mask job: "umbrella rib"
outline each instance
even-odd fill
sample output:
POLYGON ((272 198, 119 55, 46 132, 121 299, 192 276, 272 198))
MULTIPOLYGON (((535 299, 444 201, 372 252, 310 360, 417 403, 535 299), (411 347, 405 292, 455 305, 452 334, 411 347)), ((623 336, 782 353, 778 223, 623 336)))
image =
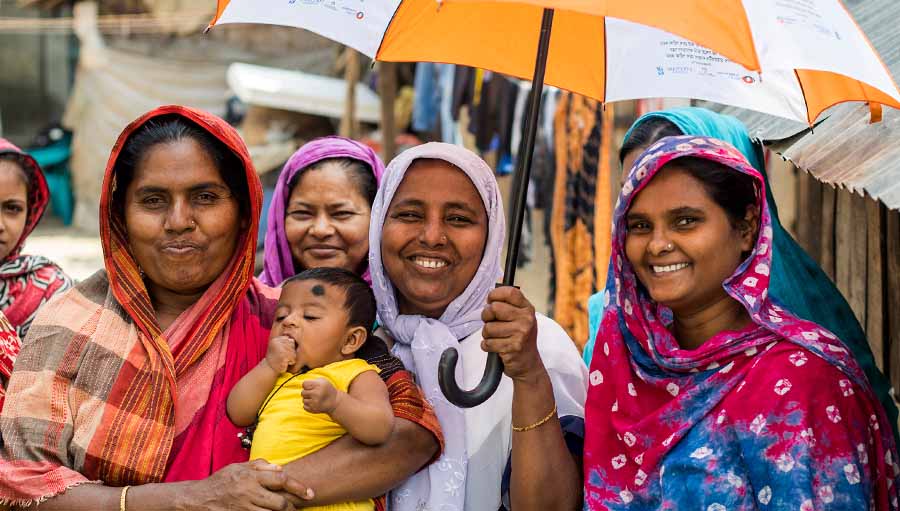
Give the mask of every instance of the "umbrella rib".
POLYGON ((797 69, 794 69, 794 74, 796 78, 801 91, 806 109, 806 113, 808 122, 810 127, 812 127, 814 123, 814 119, 812 118, 812 114, 810 110, 808 100, 804 86, 803 82, 797 69))
MULTIPOLYGON (((375 60, 380 60, 378 57, 381 51, 383 45, 388 33, 391 29, 398 13, 400 9, 403 4, 402 0, 397 3, 397 6, 391 16, 391 18, 387 25, 387 27, 382 35, 381 41, 380 41, 377 49, 373 57, 373 67, 375 60)), ((438 11, 440 8, 440 2, 438 5, 438 11)))

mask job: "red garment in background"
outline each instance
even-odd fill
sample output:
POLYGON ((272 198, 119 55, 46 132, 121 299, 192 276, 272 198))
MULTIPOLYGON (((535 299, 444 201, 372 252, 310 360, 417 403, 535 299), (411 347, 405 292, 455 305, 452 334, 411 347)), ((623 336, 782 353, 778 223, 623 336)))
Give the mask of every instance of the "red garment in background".
POLYGON ((13 364, 20 348, 20 340, 15 330, 3 314, 0 312, 0 411, 2 411, 5 394, 5 387, 12 372, 13 364))

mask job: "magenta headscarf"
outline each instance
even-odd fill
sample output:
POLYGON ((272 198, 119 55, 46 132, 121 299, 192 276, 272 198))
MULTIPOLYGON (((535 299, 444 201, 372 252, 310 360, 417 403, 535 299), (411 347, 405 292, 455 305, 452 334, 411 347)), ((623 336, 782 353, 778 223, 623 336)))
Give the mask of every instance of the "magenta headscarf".
MULTIPOLYGON (((286 279, 298 273, 294 267, 293 258, 285 231, 285 222, 286 206, 291 193, 290 184, 298 174, 312 165, 325 159, 338 158, 351 158, 365 163, 372 169, 376 182, 380 185, 385 166, 372 148, 360 143, 343 137, 329 136, 310 141, 295 152, 285 165, 278 179, 271 204, 268 211, 268 220, 264 248, 264 268, 259 280, 270 286, 279 286, 286 279)), ((368 268, 362 276, 367 282, 371 283, 368 268)))
POLYGON ((888 420, 865 376, 843 343, 825 328, 795 316, 769 294, 773 230, 764 177, 732 145, 711 137, 678 136, 664 138, 646 150, 631 170, 616 205, 612 234, 612 253, 604 298, 605 308, 590 369, 590 386, 585 410, 586 436, 584 445, 585 511, 616 510, 698 509, 716 511, 743 509, 868 509, 877 510, 898 509, 898 457, 888 420), (635 198, 672 160, 685 157, 701 158, 715 162, 754 179, 760 216, 759 233, 754 250, 722 284, 725 291, 745 308, 753 323, 740 331, 722 331, 694 350, 682 349, 670 330, 672 312, 651 299, 626 256, 627 214, 635 198))

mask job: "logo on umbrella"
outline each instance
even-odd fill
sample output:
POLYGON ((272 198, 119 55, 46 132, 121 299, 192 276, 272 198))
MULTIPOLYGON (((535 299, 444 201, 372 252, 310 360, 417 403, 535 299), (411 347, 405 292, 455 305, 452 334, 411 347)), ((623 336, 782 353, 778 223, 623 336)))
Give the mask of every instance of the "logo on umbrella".
POLYGON ((747 84, 751 84, 755 83, 755 79, 752 76, 746 75, 744 77, 743 75, 742 81, 747 84))
POLYGON ((362 11, 358 11, 355 16, 357 20, 361 20, 365 17, 365 13, 362 11))

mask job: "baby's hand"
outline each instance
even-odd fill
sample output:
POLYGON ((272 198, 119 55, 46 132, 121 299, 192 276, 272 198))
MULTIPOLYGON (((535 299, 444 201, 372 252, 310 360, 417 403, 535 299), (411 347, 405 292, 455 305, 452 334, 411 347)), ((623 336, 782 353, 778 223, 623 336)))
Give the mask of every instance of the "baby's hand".
POLYGON ((296 362, 296 342, 291 338, 287 336, 276 336, 269 340, 265 361, 272 369, 280 374, 285 372, 296 362))
POLYGON ((322 413, 331 414, 337 406, 339 394, 337 390, 326 378, 317 378, 312 380, 304 381, 303 384, 302 396, 305 410, 312 413, 322 413))

